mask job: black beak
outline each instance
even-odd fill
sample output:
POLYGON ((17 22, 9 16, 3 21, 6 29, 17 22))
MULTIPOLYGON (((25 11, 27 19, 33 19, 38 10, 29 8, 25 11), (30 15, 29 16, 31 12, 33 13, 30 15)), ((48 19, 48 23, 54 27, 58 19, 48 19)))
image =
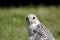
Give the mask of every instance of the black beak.
POLYGON ((26 20, 29 21, 28 17, 26 17, 26 20))
POLYGON ((26 19, 27 23, 29 23, 29 18, 27 16, 26 19))

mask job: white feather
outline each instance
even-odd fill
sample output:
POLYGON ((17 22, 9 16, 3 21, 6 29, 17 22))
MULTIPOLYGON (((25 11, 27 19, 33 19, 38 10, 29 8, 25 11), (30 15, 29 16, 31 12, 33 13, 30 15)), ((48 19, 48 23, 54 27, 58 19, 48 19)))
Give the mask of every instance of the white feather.
POLYGON ((28 20, 27 20, 27 25, 28 25, 28 35, 29 35, 28 40, 55 40, 51 32, 45 27, 45 25, 41 24, 41 22, 38 20, 38 18, 36 17, 36 15, 32 14, 27 15, 28 20), (34 33, 34 30, 36 30, 36 33, 34 33), (41 35, 38 34, 38 32, 41 33, 41 35), (35 19, 32 18, 35 17, 35 19), (43 29, 41 29, 43 27, 43 29), (50 38, 50 36, 52 37, 50 38), (39 26, 36 26, 39 25, 39 26), (37 28, 40 27, 40 28, 37 28), (51 33, 49 34, 49 33, 51 33), (48 33, 47 32, 48 32, 48 33), (41 36, 41 37, 40 37, 41 36), (45 38, 44 38, 45 37, 45 38))

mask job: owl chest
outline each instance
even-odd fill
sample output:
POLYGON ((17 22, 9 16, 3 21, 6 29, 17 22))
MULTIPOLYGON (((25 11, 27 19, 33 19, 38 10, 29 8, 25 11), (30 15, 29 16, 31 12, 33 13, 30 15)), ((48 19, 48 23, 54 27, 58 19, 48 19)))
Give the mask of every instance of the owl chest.
POLYGON ((34 30, 36 29, 36 26, 32 26, 34 25, 28 27, 28 31, 30 34, 34 34, 34 30))

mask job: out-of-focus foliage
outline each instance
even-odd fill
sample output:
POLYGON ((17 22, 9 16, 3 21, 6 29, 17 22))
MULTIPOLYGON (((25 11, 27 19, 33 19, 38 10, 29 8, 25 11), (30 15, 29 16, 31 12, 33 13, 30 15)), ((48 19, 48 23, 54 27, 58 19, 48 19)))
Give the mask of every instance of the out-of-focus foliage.
POLYGON ((13 8, 15 7, 7 8, 0 8, 0 40, 27 40, 28 38, 27 27, 26 23, 26 19, 25 18, 27 14, 32 13, 37 15, 39 20, 46 25, 49 30, 51 31, 54 36, 56 40, 60 40, 60 6, 56 7, 57 6, 48 6, 50 7, 42 6, 35 7, 31 6, 25 6, 27 7, 23 7, 13 8))

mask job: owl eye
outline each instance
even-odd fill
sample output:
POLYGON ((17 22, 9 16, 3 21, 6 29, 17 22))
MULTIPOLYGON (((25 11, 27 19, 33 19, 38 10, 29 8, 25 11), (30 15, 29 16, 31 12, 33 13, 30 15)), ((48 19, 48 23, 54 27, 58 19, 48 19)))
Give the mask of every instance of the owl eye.
POLYGON ((35 17, 32 18, 35 19, 35 17))

